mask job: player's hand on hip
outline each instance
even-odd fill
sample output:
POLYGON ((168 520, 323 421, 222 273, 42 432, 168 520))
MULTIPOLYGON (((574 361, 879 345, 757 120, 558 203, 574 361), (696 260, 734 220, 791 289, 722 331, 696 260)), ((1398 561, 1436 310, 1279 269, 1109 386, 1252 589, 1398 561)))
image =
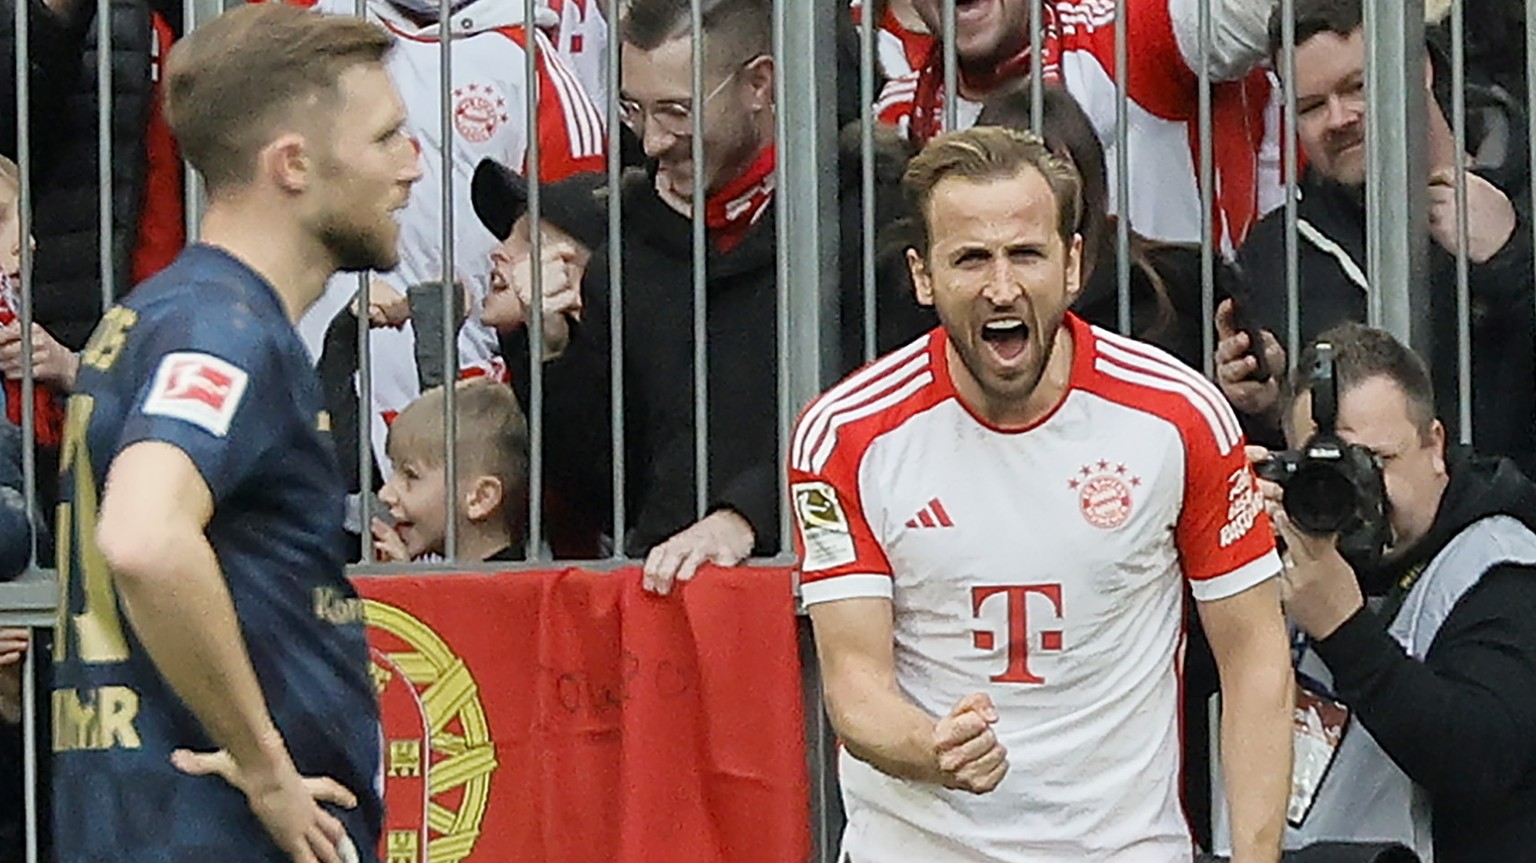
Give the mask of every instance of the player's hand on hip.
POLYGON ((226 751, 198 753, 179 748, 172 755, 172 764, 188 775, 220 777, 244 793, 251 809, 277 844, 297 863, 345 863, 344 848, 350 848, 350 841, 340 821, 319 805, 324 802, 350 809, 358 805, 355 795, 330 777, 302 777, 288 759, 270 768, 253 772, 242 769, 226 751))
POLYGON ((997 739, 992 727, 999 717, 989 697, 983 693, 974 693, 961 699, 947 716, 936 722, 933 741, 942 783, 946 787, 978 794, 986 793, 996 788, 1008 771, 1007 750, 997 739))
POLYGON ((669 594, 676 583, 689 581, 695 576, 699 567, 707 562, 723 566, 732 566, 744 560, 750 555, 756 537, 752 528, 743 516, 732 510, 727 509, 714 512, 653 548, 644 562, 642 586, 644 590, 663 595, 669 594))

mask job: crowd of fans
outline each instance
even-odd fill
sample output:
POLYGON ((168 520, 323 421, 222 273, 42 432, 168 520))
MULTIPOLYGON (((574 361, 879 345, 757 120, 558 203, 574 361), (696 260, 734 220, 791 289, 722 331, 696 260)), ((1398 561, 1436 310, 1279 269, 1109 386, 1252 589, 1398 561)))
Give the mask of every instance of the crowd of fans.
MULTIPOLYGON (((340 462, 354 492, 350 529, 371 538, 376 560, 407 561, 445 555, 446 524, 456 522, 459 559, 508 560, 527 555, 527 406, 533 353, 542 355, 546 527, 540 550, 575 559, 615 554, 644 560, 647 587, 665 594, 707 562, 729 565, 780 552, 777 289, 775 178, 774 110, 776 62, 771 5, 763 0, 704 0, 702 93, 692 94, 692 24, 689 0, 628 0, 618 22, 598 0, 543 0, 531 34, 520 1, 455 0, 452 22, 439 21, 436 0, 366 0, 363 12, 400 37, 391 64, 425 168, 402 217, 402 266, 391 272, 338 278, 299 327, 323 377, 340 462), (708 476, 695 477, 693 218, 705 219, 708 476), (443 389, 450 377, 479 379, 459 386, 455 512, 445 512, 443 389), (618 201, 608 199, 606 104, 616 98, 623 145, 618 201), (625 488, 611 487, 614 369, 622 371, 625 488), (453 174, 453 258, 443 246, 443 171, 453 174), (359 399, 358 336, 367 325, 372 392, 359 399), (446 29, 453 43, 453 81, 439 81, 439 45, 446 29), (606 78, 607 40, 619 40, 621 79, 606 78), (542 330, 529 333, 536 269, 542 293, 542 330), (621 242, 610 244, 607 208, 621 205, 621 242), (540 185, 540 221, 527 215, 534 166, 540 185), (693 163, 695 113, 702 114, 702 166, 693 163), (613 496, 623 495, 627 524, 612 525, 613 496), (707 506, 697 518, 695 483, 703 482, 707 506), (451 99, 451 130, 442 128, 442 99, 451 99), (693 213, 694 188, 703 185, 704 213, 693 213), (615 254, 624 284, 609 283, 615 254), (531 81, 524 53, 537 44, 531 81)), ((1072 162, 1083 179, 1084 290, 1076 311, 1094 325, 1119 328, 1117 223, 1130 220, 1131 332, 1201 368, 1207 327, 1215 329, 1217 379, 1255 442, 1283 449, 1287 323, 1279 99, 1294 94, 1303 170, 1298 178, 1300 343, 1365 314, 1370 285, 1365 264, 1365 59, 1360 0, 1296 0, 1296 81, 1279 79, 1280 30, 1275 0, 1211 0, 1212 143, 1217 183, 1212 235, 1201 231, 1196 0, 1128 0, 1130 128, 1116 134, 1113 4, 1044 3, 1042 56, 1030 54, 1031 0, 960 0, 958 122, 1028 127, 1038 106, 1046 145, 1072 162), (1217 315, 1207 320, 1201 304, 1201 241, 1217 244, 1217 315), (1129 200, 1116 201, 1116 147, 1127 147, 1129 200), (1044 76, 1043 105, 1031 105, 1031 73, 1044 76)), ((14 2, 29 12, 32 224, 20 226, 18 172, 8 159, 0 173, 0 367, 8 423, 0 423, 0 563, 19 573, 33 539, 26 511, 50 512, 55 494, 44 480, 30 503, 21 491, 19 270, 23 243, 34 242, 31 336, 39 476, 51 478, 78 352, 101 314, 103 275, 118 297, 169 262, 184 243, 181 164, 159 111, 160 60, 182 27, 181 4, 142 0, 112 2, 111 274, 99 267, 94 1, 0 1, 0 62, 15 69, 14 2)), ((1473 340, 1471 390, 1478 452, 1536 468, 1536 336, 1527 129, 1519 2, 1468 1, 1467 153, 1454 151, 1447 24, 1432 20, 1425 54, 1432 315, 1440 348, 1455 345, 1457 251, 1469 259, 1473 340), (1457 229, 1455 165, 1467 167, 1467 234, 1457 229)), ((876 352, 906 344, 937 323, 914 299, 905 254, 915 226, 899 185, 906 158, 945 127, 939 0, 862 0, 841 17, 838 54, 841 268, 839 371, 866 360, 862 213, 875 209, 876 352), (859 105, 857 21, 877 22, 878 104, 859 105), (863 201, 862 158, 876 160, 875 200, 863 201), (874 118, 875 152, 860 152, 859 115, 874 118)), ((1190 652, 1186 743, 1203 760, 1203 699, 1215 688, 1214 670, 1196 647, 1190 652)), ((1439 349, 1431 373, 1437 415, 1453 421, 1461 394, 1454 350, 1439 349)), ((16 81, 0 87, 0 152, 17 156, 16 81)), ((1185 770, 1198 834, 1209 843, 1204 767, 1185 770)), ((319 0, 321 14, 355 14, 352 0, 319 0)), ((14 717, 14 687, 0 686, 0 718, 14 717)), ((0 654, 0 671, 13 668, 19 649, 0 654)), ((42 561, 50 558, 48 531, 38 528, 42 561)))

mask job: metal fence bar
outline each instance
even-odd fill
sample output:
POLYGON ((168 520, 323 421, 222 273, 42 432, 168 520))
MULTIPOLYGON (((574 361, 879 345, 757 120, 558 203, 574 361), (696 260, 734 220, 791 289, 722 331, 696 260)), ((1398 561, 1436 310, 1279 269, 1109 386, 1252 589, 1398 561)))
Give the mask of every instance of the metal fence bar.
POLYGON ((1424 135, 1406 133, 1426 127, 1426 101, 1423 97, 1424 0, 1398 0, 1392 3, 1364 2, 1366 56, 1366 159, 1371 168, 1365 185, 1368 271, 1368 323, 1388 330, 1415 350, 1432 367, 1437 363, 1430 326, 1429 285, 1423 280, 1427 274, 1427 227, 1426 204, 1427 149, 1424 135), (1377 178, 1415 178, 1414 182, 1377 182, 1377 178))
POLYGON ((112 186, 112 138, 113 80, 111 40, 111 0, 96 0, 96 25, 97 117, 98 129, 97 146, 98 217, 101 309, 103 313, 112 306, 115 296, 115 275, 112 186))
MULTIPOLYGON (((1528 95, 1536 86, 1536 0, 1525 0, 1524 6, 1525 38, 1524 44, 1525 56, 1525 81, 1528 95)), ((1528 150, 1536 147, 1536 116, 1536 112, 1528 103, 1526 107, 1527 121, 1527 144, 1528 150)), ((1536 170, 1532 170, 1528 167, 1527 172, 1529 176, 1531 200, 1536 207, 1536 170)), ((1533 235, 1533 246, 1536 246, 1536 218, 1532 218, 1530 228, 1533 235)), ((1536 303, 1536 292, 1533 292, 1530 302, 1536 303)), ((1536 281, 1536 272, 1532 272, 1532 278, 1536 281)))
POLYGON ((1046 69, 1043 56, 1043 2, 1030 3, 1030 64, 1031 72, 1030 81, 1031 95, 1030 128, 1037 134, 1041 133, 1044 120, 1043 90, 1046 69))
MULTIPOLYGON (((777 161, 775 203, 778 299, 777 318, 780 464, 787 463, 787 447, 794 420, 801 407, 816 397, 833 378, 835 351, 820 351, 821 346, 837 344, 838 260, 839 226, 836 196, 835 80, 821 73, 835 62, 835 17, 838 5, 815 0, 775 0, 774 54, 779 58, 796 58, 776 65, 775 85, 777 161)), ((790 549, 790 507, 780 507, 780 549, 790 549)))
POLYGON ((1201 225, 1201 273, 1202 359, 1204 374, 1214 380, 1214 337, 1213 322, 1215 301, 1214 160, 1212 134, 1212 99, 1209 55, 1213 42, 1210 0, 1200 0, 1198 5, 1199 83, 1198 92, 1199 178, 1201 225))
MULTIPOLYGON (((441 340, 443 352, 445 502, 446 506, 444 556, 449 562, 457 559, 458 546, 457 513, 458 489, 456 433, 457 428, 455 383, 458 377, 456 358, 457 346, 456 309, 459 289, 456 283, 453 183, 453 110, 450 95, 452 88, 452 0, 439 0, 439 55, 441 170, 442 249, 440 262, 443 317, 441 340)), ((417 338, 430 338, 429 334, 422 333, 417 338)))
POLYGON ((529 249, 532 279, 529 328, 530 350, 529 355, 530 395, 527 421, 529 436, 528 528, 525 557, 529 560, 543 560, 544 413, 543 358, 545 349, 543 300, 544 292, 542 257, 543 249, 541 222, 541 161, 538 102, 540 93, 538 64, 541 38, 535 19, 537 8, 535 0, 524 0, 524 29, 527 47, 524 55, 526 84, 525 115, 527 142, 525 162, 528 179, 528 201, 527 216, 530 239, 529 249))
MULTIPOLYGON (((24 313, 24 333, 30 326, 30 299, 32 291, 34 259, 30 242, 33 214, 30 128, 30 3, 16 2, 14 6, 15 66, 17 101, 15 108, 17 120, 18 210, 20 241, 20 283, 17 287, 24 313)), ((35 721, 34 651, 29 649, 23 659, 23 798, 25 823, 24 850, 26 863, 38 863, 38 832, 37 739, 35 721)), ((30 377, 24 375, 23 483, 30 514, 36 497, 36 468, 32 443, 30 377)), ((30 567, 37 569, 37 533, 34 529, 30 552, 30 567)))
POLYGON ((708 504, 708 395, 706 222, 705 218, 707 173, 703 143, 704 127, 704 38, 702 0, 692 0, 690 9, 692 40, 691 115, 692 129, 691 152, 693 182, 691 201, 693 314, 694 434, 695 516, 702 519, 708 504))
POLYGON ((875 236, 876 226, 874 127, 876 122, 873 109, 877 96, 875 90, 876 34, 877 24, 872 3, 865 0, 861 17, 860 37, 861 173, 861 222, 862 250, 861 265, 863 296, 863 359, 866 363, 875 359, 877 351, 877 317, 875 236))
MULTIPOLYGON (((361 270, 356 277, 358 296, 358 313, 356 317, 358 373, 358 394, 357 453, 358 465, 360 562, 367 564, 376 558, 373 548, 372 527, 374 497, 373 493, 372 422, 373 414, 371 328, 369 309, 371 297, 371 273, 361 270)), ((355 17, 367 19, 366 0, 355 0, 353 10, 355 17)))
POLYGON ((957 128, 958 94, 958 59, 956 47, 957 12, 955 0, 943 0, 941 36, 943 57, 943 127, 947 132, 957 128))
POLYGON ((1471 324, 1471 302, 1469 282, 1469 238, 1467 180, 1467 140, 1464 9, 1462 0, 1453 0, 1450 11, 1452 80, 1452 128, 1455 145, 1454 182, 1457 239, 1456 260, 1457 335, 1456 348, 1457 364, 1459 439, 1462 444, 1471 445, 1474 439, 1472 403, 1471 324))
POLYGON ((607 9, 610 25, 607 62, 611 95, 606 106, 608 127, 608 254, 609 295, 611 436, 612 458, 612 512, 613 558, 623 558, 626 514, 625 487, 624 353, 623 288, 621 162, 622 128, 618 106, 618 98, 621 64, 619 27, 621 0, 608 0, 607 9))
MULTIPOLYGON (((1286 347, 1288 361, 1294 363, 1299 354, 1301 341, 1299 315, 1299 262, 1298 223, 1299 219, 1297 195, 1299 163, 1298 153, 1295 76, 1295 23, 1294 0, 1281 0, 1282 28, 1282 45, 1280 57, 1283 102, 1282 151, 1285 197, 1284 202, 1285 280, 1287 304, 1286 347)), ((1283 369, 1271 369, 1272 375, 1283 375, 1283 369)))
POLYGON ((1131 309, 1131 244, 1128 128, 1129 106, 1128 88, 1129 60, 1128 18, 1126 0, 1116 0, 1115 15, 1115 81, 1116 93, 1115 196, 1117 212, 1116 229, 1117 326, 1121 334, 1130 335, 1133 329, 1131 309))

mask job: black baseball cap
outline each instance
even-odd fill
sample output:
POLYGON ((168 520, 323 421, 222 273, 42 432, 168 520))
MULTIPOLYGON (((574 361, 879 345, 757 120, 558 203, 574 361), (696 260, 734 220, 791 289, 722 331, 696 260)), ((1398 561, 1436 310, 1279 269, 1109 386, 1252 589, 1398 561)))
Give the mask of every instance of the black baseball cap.
MULTIPOLYGON (((583 172, 558 181, 540 183, 540 218, 570 235, 590 250, 602 245, 608 239, 607 174, 602 172, 583 172)), ((528 180, 523 176, 495 159, 485 158, 478 164, 472 180, 471 197, 475 212, 487 229, 499 239, 505 240, 510 234, 513 226, 528 208, 528 180)))

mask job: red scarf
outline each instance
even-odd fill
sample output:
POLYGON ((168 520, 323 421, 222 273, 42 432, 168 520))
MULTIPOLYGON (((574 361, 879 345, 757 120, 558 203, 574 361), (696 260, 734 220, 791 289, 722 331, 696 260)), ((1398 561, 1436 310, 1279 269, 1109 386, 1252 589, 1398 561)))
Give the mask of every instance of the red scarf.
POLYGON ((775 187, 775 147, 771 144, 763 149, 746 171, 707 198, 705 204, 705 223, 719 251, 730 252, 759 220, 772 200, 775 187))
POLYGON ((153 92, 145 135, 146 166, 142 205, 137 240, 132 255, 132 277, 134 285, 140 283, 170 264, 185 245, 185 230, 183 209, 182 162, 163 110, 164 61, 175 36, 169 25, 157 12, 152 15, 153 54, 151 68, 153 92))
MULTIPOLYGON (((921 67, 910 122, 910 138, 919 148, 944 131, 944 66, 942 44, 936 40, 921 67)), ((968 75, 962 70, 957 70, 962 90, 974 93, 986 93, 1009 81, 1025 78, 1035 70, 1030 45, 1027 41, 1017 54, 999 64, 991 71, 978 75, 968 75)), ((1061 51, 1053 8, 1047 5, 1042 11, 1042 46, 1043 60, 1042 77, 1048 83, 1059 83, 1061 79, 1061 51)))

